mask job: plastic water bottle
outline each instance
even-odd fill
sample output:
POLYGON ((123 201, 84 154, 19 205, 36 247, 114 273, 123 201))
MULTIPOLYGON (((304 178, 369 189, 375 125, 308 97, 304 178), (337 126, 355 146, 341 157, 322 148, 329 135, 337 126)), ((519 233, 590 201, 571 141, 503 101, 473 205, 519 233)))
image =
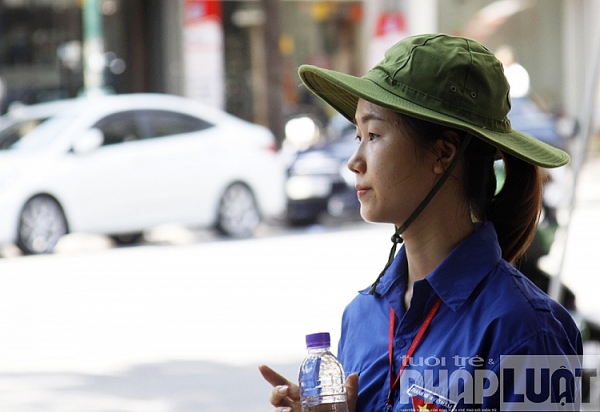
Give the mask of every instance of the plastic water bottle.
POLYGON ((330 333, 316 333, 305 336, 308 353, 301 365, 299 372, 299 382, 301 403, 303 412, 348 412, 347 397, 344 385, 345 379, 343 368, 336 357, 330 351, 330 333))

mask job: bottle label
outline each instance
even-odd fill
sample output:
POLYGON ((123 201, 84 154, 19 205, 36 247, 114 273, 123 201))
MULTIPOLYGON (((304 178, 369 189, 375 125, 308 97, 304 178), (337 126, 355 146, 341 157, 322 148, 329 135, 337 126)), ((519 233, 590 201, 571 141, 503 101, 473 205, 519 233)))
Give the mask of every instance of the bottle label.
POLYGON ((316 405, 306 406, 302 406, 302 412, 348 412, 348 407, 346 402, 338 402, 336 403, 324 403, 316 405))

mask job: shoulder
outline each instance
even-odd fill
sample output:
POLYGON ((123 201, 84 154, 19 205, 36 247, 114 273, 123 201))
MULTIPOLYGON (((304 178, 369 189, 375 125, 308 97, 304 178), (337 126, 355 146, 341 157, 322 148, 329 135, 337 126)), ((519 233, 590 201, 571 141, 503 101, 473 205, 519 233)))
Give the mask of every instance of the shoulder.
POLYGON ((473 300, 474 310, 484 311, 489 317, 489 331, 496 336, 510 336, 503 350, 506 354, 516 351, 530 351, 534 353, 545 353, 549 354, 555 351, 566 352, 573 351, 577 352, 581 342, 579 331, 570 313, 561 305, 552 299, 515 268, 501 260, 490 274, 479 296, 473 300))
POLYGON ((495 306, 503 314, 522 315, 516 318, 521 321, 526 319, 542 326, 546 325, 548 320, 552 318, 568 323, 573 323, 572 318, 567 310, 557 302, 552 299, 544 292, 524 275, 515 268, 506 262, 501 260, 489 276, 489 283, 485 286, 488 290, 487 294, 495 295, 495 299, 490 296, 487 297, 494 300, 495 306))

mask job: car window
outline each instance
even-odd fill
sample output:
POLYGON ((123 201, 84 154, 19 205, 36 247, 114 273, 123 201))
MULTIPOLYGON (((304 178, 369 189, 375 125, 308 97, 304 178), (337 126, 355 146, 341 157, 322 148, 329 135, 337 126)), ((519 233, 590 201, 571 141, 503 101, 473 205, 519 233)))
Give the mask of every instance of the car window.
POLYGON ((73 122, 73 116, 70 114, 64 114, 51 117, 46 120, 41 122, 35 127, 25 134, 11 145, 10 149, 29 151, 33 151, 42 150, 55 141, 73 122))
POLYGON ((136 111, 125 111, 107 116, 97 122, 93 127, 100 129, 104 135, 104 141, 103 145, 109 145, 133 141, 139 140, 142 138, 142 134, 136 122, 136 111))
POLYGON ((158 110, 147 110, 140 113, 140 118, 147 130, 148 137, 161 137, 189 133, 204 130, 214 125, 202 119, 181 113, 158 110))
POLYGON ((6 150, 12 148, 14 144, 18 142, 21 138, 37 127, 41 123, 47 119, 28 119, 26 120, 22 120, 9 125, 7 127, 0 131, 0 150, 6 150))

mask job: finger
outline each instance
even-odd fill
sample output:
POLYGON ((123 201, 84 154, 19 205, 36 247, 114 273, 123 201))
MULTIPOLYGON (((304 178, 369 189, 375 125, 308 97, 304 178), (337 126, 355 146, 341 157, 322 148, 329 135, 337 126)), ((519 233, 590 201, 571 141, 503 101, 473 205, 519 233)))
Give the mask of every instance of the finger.
POLYGON ((259 370, 265 380, 275 387, 280 386, 287 386, 287 397, 293 401, 300 401, 300 390, 298 385, 292 382, 269 367, 265 365, 260 365, 259 370))
POLYGON ((264 379, 274 387, 270 394, 269 399, 271 404, 277 407, 283 406, 291 408, 291 410, 299 410, 300 391, 298 386, 281 375, 266 365, 260 365, 259 370, 264 379))
POLYGON ((272 390, 269 396, 269 401, 273 406, 278 407, 286 407, 291 408, 293 405, 293 401, 288 398, 288 392, 289 388, 286 384, 282 386, 275 386, 272 390))
POLYGON ((349 412, 354 412, 356 409, 357 398, 358 394, 359 382, 359 378, 358 374, 354 373, 347 377, 345 384, 346 394, 347 392, 347 397, 349 412))
POLYGON ((266 365, 260 365, 259 370, 264 379, 268 382, 273 386, 290 385, 294 384, 288 380, 284 377, 266 365))

